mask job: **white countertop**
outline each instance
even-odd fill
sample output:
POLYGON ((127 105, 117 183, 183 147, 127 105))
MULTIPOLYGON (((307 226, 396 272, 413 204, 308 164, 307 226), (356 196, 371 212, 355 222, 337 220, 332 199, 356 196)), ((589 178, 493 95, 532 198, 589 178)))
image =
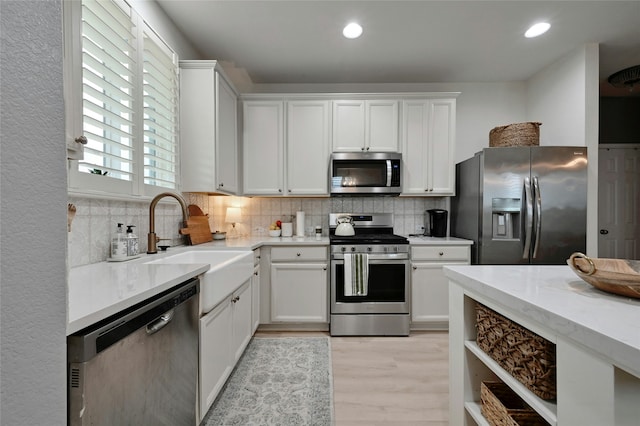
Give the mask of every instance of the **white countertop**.
POLYGON ((530 265, 508 266, 468 265, 452 265, 444 267, 445 275, 468 291, 486 298, 544 326, 558 335, 569 339, 611 360, 613 364, 640 378, 640 300, 609 294, 596 289, 582 280, 567 266, 538 266, 530 265))
POLYGON ((410 245, 472 245, 474 241, 455 237, 441 237, 419 236, 411 236, 408 237, 410 245))
POLYGON ((165 252, 160 251, 156 254, 141 254, 140 258, 119 262, 103 262, 72 268, 69 273, 68 292, 68 310, 67 335, 72 334, 99 321, 158 294, 205 272, 210 268, 210 264, 164 264, 160 263, 146 264, 146 262, 158 260, 182 252, 194 250, 252 250, 264 245, 329 245, 329 238, 324 238, 318 241, 313 237, 272 238, 268 237, 244 238, 217 241, 191 246, 172 247, 165 252))
MULTIPOLYGON (((69 275, 68 292, 68 315, 67 336, 160 293, 191 278, 206 272, 209 268, 209 264, 145 264, 152 260, 158 260, 181 252, 195 250, 252 250, 262 246, 311 245, 329 245, 329 237, 324 237, 317 241, 314 237, 275 237, 261 236, 222 240, 191 246, 171 247, 165 252, 149 255, 145 253, 139 258, 122 262, 103 262, 72 268, 69 275)), ((452 238, 411 237, 409 243, 418 245, 431 244, 471 244, 471 241, 452 238)))

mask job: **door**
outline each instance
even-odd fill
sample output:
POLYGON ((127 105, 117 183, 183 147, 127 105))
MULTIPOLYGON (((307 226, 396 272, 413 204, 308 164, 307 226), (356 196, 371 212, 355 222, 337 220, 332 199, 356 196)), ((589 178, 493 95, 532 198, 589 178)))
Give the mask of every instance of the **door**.
POLYGON ((232 343, 232 312, 230 299, 228 297, 211 311, 201 318, 199 330, 200 336, 200 372, 199 377, 200 415, 199 419, 202 420, 211 406, 232 371, 233 366, 230 350, 232 343))
POLYGON ((232 294, 231 304, 232 308, 232 352, 234 364, 239 359, 250 340, 252 335, 252 293, 250 281, 246 281, 237 291, 232 294))
POLYGON ((598 248, 598 257, 631 259, 640 260, 640 148, 636 145, 627 147, 608 147, 599 149, 599 168, 598 221, 599 225, 598 248))
POLYGON ((328 322, 327 308, 328 302, 327 288, 328 282, 327 263, 272 263, 271 268, 271 318, 273 322, 313 322, 324 323, 328 322))
POLYGON ((530 224, 533 218, 526 215, 525 183, 530 181, 530 149, 526 147, 485 148, 480 159, 481 165, 480 177, 483 195, 482 206, 482 229, 478 255, 480 264, 529 264, 528 254, 524 253, 524 245, 526 234, 523 230, 526 224, 530 224))
POLYGON ((531 181, 534 188, 535 226, 531 250, 531 263, 540 264, 564 264, 573 252, 586 250, 586 214, 587 192, 587 147, 531 147, 531 181))
POLYGON ((238 193, 238 184, 237 167, 238 163, 237 144, 237 101, 236 94, 228 83, 221 77, 219 73, 216 73, 216 94, 217 98, 216 103, 216 163, 217 179, 216 177, 217 188, 222 191, 234 194, 238 193))
POLYGON ((349 100, 338 100, 333 102, 333 123, 332 152, 358 152, 365 150, 365 102, 361 100, 347 101, 349 100))
POLYGON ((243 148, 244 154, 244 193, 248 195, 283 195, 284 181, 284 158, 283 101, 249 101, 244 103, 244 144, 243 148))
POLYGON ((328 195, 329 133, 329 101, 291 101, 287 103, 287 180, 287 195, 328 195))
POLYGON ((398 139, 399 128, 398 111, 398 100, 370 100, 365 103, 366 110, 365 147, 366 151, 381 152, 399 152, 398 139))

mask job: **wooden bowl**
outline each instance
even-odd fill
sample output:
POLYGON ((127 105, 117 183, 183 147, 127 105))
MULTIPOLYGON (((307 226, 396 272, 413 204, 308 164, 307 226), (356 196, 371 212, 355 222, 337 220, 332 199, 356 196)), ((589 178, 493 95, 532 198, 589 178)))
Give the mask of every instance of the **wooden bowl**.
POLYGON ((581 253, 576 252, 571 255, 567 263, 579 277, 586 282, 599 289, 607 292, 629 297, 640 299, 640 261, 620 259, 591 258, 581 253))

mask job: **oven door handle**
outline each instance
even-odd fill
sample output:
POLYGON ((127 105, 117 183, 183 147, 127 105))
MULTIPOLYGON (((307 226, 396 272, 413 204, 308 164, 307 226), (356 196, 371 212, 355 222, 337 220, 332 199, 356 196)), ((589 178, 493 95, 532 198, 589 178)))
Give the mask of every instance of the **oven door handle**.
POLYGON ((386 185, 387 187, 391 187, 392 181, 392 173, 393 169, 392 168, 392 164, 391 160, 386 160, 387 176, 386 185))
MULTIPOLYGON (((399 253, 397 254, 394 253, 390 254, 368 254, 368 259, 369 263, 374 263, 377 261, 396 261, 400 260, 402 261, 409 260, 409 256, 408 253, 399 253)), ((334 261, 340 261, 340 262, 344 261, 344 254, 340 253, 336 253, 331 255, 331 260, 334 261)))

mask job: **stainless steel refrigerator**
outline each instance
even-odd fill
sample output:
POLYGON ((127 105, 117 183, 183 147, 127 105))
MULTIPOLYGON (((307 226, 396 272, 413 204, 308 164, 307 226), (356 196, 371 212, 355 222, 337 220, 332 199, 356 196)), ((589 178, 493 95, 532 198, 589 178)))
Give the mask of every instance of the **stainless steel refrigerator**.
POLYGON ((451 199, 451 217, 450 232, 452 236, 473 240, 472 253, 472 264, 563 264, 574 251, 586 251, 587 154, 587 147, 546 147, 506 147, 486 148, 471 158, 456 165, 456 196, 451 199))

